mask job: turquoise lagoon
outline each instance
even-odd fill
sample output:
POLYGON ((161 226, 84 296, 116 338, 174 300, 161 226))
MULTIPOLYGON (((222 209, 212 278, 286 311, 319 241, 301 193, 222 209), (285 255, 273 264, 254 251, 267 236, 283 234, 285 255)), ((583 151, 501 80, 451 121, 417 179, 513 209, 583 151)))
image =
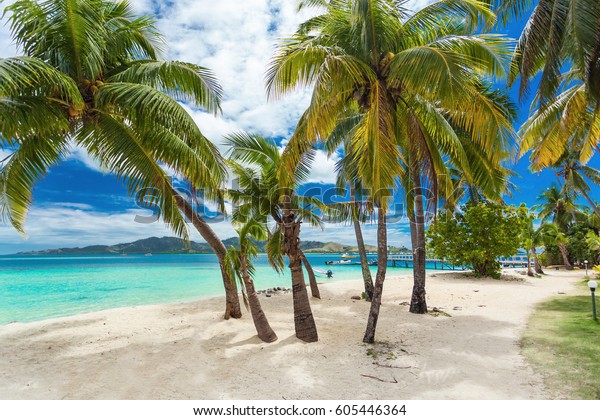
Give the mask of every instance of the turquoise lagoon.
MULTIPOLYGON (((16 322, 29 322, 114 308, 165 303, 178 303, 223 295, 223 287, 216 257, 212 255, 102 255, 60 256, 0 256, 0 325, 16 322)), ((360 266, 341 265, 327 266, 324 261, 339 259, 339 255, 323 254, 312 254, 307 256, 313 267, 323 270, 331 269, 335 274, 331 280, 321 275, 318 281, 326 282, 361 278, 360 266)), ((268 264, 266 256, 262 255, 257 259, 255 282, 257 289, 292 286, 288 270, 279 276, 268 264)), ((410 269, 389 267, 390 275, 408 273, 410 269)))

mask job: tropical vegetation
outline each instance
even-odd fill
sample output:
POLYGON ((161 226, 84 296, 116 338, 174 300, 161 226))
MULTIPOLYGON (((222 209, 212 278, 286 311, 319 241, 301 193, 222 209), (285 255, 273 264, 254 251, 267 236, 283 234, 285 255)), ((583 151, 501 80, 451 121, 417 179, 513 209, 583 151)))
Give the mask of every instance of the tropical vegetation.
POLYGON ((495 95, 485 84, 481 77, 502 75, 511 53, 509 40, 493 34, 474 34, 479 25, 493 23, 495 16, 487 5, 474 1, 442 1, 426 7, 412 15, 407 15, 399 2, 389 1, 332 1, 303 2, 304 6, 319 6, 323 13, 303 24, 294 35, 281 43, 267 72, 267 92, 271 98, 276 98, 299 87, 313 86, 312 101, 302 117, 284 152, 280 177, 292 172, 319 140, 327 139, 327 148, 331 152, 344 145, 345 160, 354 167, 353 174, 369 192, 368 198, 377 210, 378 230, 378 266, 369 318, 364 341, 373 343, 386 271, 387 228, 385 215, 396 184, 404 180, 415 257, 414 284, 410 311, 418 313, 427 313, 425 294, 425 208, 422 183, 427 180, 433 185, 435 194, 449 192, 451 186, 446 159, 451 159, 472 180, 492 195, 499 193, 490 169, 498 165, 511 132, 511 123, 495 95))
POLYGON ((277 339, 260 304, 253 280, 257 243, 266 240, 266 253, 273 268, 281 273, 287 263, 291 273, 295 335, 306 343, 319 340, 303 269, 307 270, 312 298, 321 297, 311 264, 300 247, 302 222, 321 228, 324 220, 353 224, 362 267, 365 300, 371 302, 363 342, 373 343, 381 309, 389 246, 388 214, 396 198, 403 200, 409 225, 414 269, 409 312, 427 313, 425 260, 430 255, 473 268, 477 276, 500 276, 499 257, 509 257, 524 249, 528 257, 528 275, 544 275, 542 265, 563 265, 568 269, 600 262, 600 207, 594 193, 600 185, 600 172, 591 162, 600 142, 600 10, 596 2, 569 0, 439 0, 412 13, 398 0, 300 0, 299 9, 313 9, 315 14, 277 45, 266 71, 266 95, 274 101, 298 89, 308 89, 312 96, 286 146, 257 134, 233 133, 225 138, 226 158, 202 132, 183 105, 188 104, 219 116, 224 92, 212 71, 197 64, 165 60, 162 53, 166 48, 153 17, 135 15, 127 1, 93 0, 18 0, 4 10, 15 43, 22 52, 20 57, 0 58, 0 148, 8 155, 0 163, 0 214, 3 221, 22 233, 36 183, 76 148, 84 149, 104 170, 118 177, 135 200, 155 209, 178 237, 189 240, 188 222, 201 234, 218 258, 226 295, 225 319, 242 317, 239 290, 251 313, 259 339, 270 343, 277 339), (347 191, 348 202, 329 203, 301 193, 317 149, 342 156, 337 165, 337 188, 347 191), (541 192, 532 210, 505 204, 516 186, 509 162, 513 157, 529 157, 532 172, 554 171, 558 183, 541 192), (227 248, 194 203, 197 195, 216 204, 224 214, 227 201, 233 205, 230 216, 239 240, 227 248), (498 80, 519 84, 522 100, 534 89, 532 111, 520 130, 513 129, 518 109, 498 80), (372 281, 361 226, 370 221, 377 223, 377 273, 372 281), (532 12, 518 43, 496 34, 505 23, 532 12), (224 188, 230 177, 235 179, 235 188, 224 188), (188 193, 176 187, 185 183, 188 193))
POLYGON ((462 207, 460 211, 441 214, 430 228, 428 232, 429 241, 428 246, 433 256, 443 259, 455 264, 472 267, 474 272, 477 276, 487 276, 499 278, 501 269, 500 257, 508 258, 517 254, 518 250, 524 246, 523 232, 529 227, 529 218, 528 211, 524 206, 518 207, 481 202, 479 203, 468 203, 462 207))
POLYGON ((322 222, 315 210, 323 209, 322 203, 316 198, 298 195, 295 189, 308 174, 308 167, 299 167, 283 185, 278 175, 281 164, 279 149, 275 143, 260 136, 243 133, 238 133, 227 136, 226 143, 229 147, 229 162, 238 188, 228 192, 235 208, 232 214, 232 221, 240 223, 257 223, 268 234, 267 253, 271 265, 278 271, 282 271, 284 264, 283 257, 287 255, 291 272, 295 328, 297 337, 306 342, 318 341, 317 329, 311 309, 304 278, 303 265, 310 275, 310 284, 313 297, 321 298, 313 271, 308 260, 300 248, 300 225, 304 221, 321 228, 322 222), (268 225, 269 219, 274 221, 274 227, 270 230, 268 225))
POLYGON ((253 281, 254 271, 253 259, 258 256, 257 247, 252 240, 265 240, 267 236, 265 228, 263 225, 254 220, 250 220, 238 229, 239 243, 238 247, 232 246, 228 249, 227 258, 227 266, 230 271, 228 276, 238 279, 242 288, 242 292, 247 301, 258 336, 263 341, 269 343, 277 340, 277 336, 270 325, 260 303, 253 281))

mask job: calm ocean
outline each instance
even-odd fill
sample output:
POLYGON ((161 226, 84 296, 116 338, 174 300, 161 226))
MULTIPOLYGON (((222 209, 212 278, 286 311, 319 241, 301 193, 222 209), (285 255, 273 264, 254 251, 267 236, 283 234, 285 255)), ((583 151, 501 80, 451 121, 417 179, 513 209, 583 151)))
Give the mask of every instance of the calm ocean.
MULTIPOLYGON (((223 287, 216 257, 212 255, 130 255, 124 256, 87 255, 83 256, 0 256, 0 325, 16 322, 28 322, 120 307, 165 303, 176 303, 223 295, 223 287)), ((339 259, 339 255, 312 254, 307 256, 314 268, 323 270, 332 269, 334 275, 331 280, 319 275, 318 281, 322 282, 362 278, 360 266, 326 266, 325 261, 339 259)), ((255 283, 258 290, 274 287, 291 287, 289 270, 280 276, 269 266, 265 255, 260 255, 256 265, 255 283)), ((389 267, 390 275, 410 272, 410 269, 389 267)))

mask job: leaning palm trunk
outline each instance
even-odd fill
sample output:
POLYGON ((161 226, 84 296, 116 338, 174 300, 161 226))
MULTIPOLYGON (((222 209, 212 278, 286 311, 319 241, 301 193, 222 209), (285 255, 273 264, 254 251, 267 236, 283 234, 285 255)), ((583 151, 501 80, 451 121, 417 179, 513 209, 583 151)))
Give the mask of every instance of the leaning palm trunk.
POLYGON ((300 256, 309 276, 309 282, 311 290, 311 293, 314 298, 320 299, 320 293, 316 279, 314 271, 310 263, 303 252, 300 250, 300 256))
POLYGON ((374 343, 375 339, 375 333, 382 299, 383 287, 387 269, 387 231, 385 211, 378 205, 378 228, 377 235, 378 257, 378 266, 368 320, 367 326, 363 340, 366 343, 374 343))
MULTIPOLYGON (((367 259, 366 250, 362 233, 360 222, 358 218, 354 218, 353 222, 358 249, 361 265, 364 284, 365 292, 365 298, 367 302, 371 302, 373 295, 373 283, 371 274, 367 259)), ((354 190, 351 186, 350 191, 351 202, 356 202, 356 195, 354 190)))
POLYGON ((568 253, 567 248, 565 244, 559 241, 558 246, 560 251, 563 259, 566 270, 573 270, 573 267, 568 258, 568 253))
POLYGON ((224 317, 225 319, 234 318, 241 318, 242 314, 239 299, 236 283, 228 276, 225 264, 227 251, 223 243, 204 219, 201 218, 193 208, 191 204, 174 189, 173 193, 175 197, 177 205, 187 219, 191 221, 193 225, 208 244, 213 250, 218 259, 226 294, 226 307, 224 317))
POLYGON ((241 264, 241 272, 247 294, 249 306, 258 337, 263 341, 269 343, 276 341, 278 337, 272 329, 262 308, 255 289, 253 281, 248 271, 246 255, 241 255, 240 260, 241 264))
POLYGON ((527 253, 527 275, 531 277, 534 277, 535 275, 534 270, 532 270, 531 265, 531 254, 529 253, 527 253))
POLYGON ((295 329, 296 333, 296 337, 305 342, 314 342, 318 341, 318 335, 307 292, 303 273, 301 252, 299 246, 300 223, 297 219, 296 213, 288 207, 283 210, 281 229, 284 237, 282 248, 283 253, 288 256, 292 279, 292 285, 295 329))
POLYGON ((414 199, 415 213, 411 223, 411 234, 413 253, 413 274, 414 278, 412 296, 409 310, 411 313, 422 314, 427 313, 426 292, 425 288, 426 278, 426 250, 424 208, 423 197, 421 189, 420 174, 416 164, 413 164, 412 175, 415 195, 414 199))
POLYGON ((535 245, 531 247, 531 252, 534 262, 534 268, 536 273, 540 274, 544 274, 542 267, 540 263, 537 255, 537 251, 535 245))

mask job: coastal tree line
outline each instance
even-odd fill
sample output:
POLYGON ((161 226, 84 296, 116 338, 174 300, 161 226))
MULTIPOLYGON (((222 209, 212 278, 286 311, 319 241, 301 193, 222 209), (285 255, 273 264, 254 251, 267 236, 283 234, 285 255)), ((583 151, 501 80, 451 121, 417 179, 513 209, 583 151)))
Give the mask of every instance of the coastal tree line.
POLYGON ((371 304, 363 341, 374 342, 386 275, 388 233, 387 216, 393 196, 401 195, 407 207, 414 258, 414 279, 409 312, 427 313, 425 274, 426 249, 447 257, 470 262, 482 274, 498 273, 488 255, 478 262, 443 246, 441 238, 455 233, 484 215, 500 222, 515 215, 520 235, 508 234, 537 261, 537 247, 545 243, 547 263, 559 255, 568 269, 587 252, 597 252, 600 209, 591 195, 590 183, 600 184, 600 171, 588 165, 600 142, 600 8, 597 1, 553 0, 441 0, 409 13, 401 2, 389 0, 303 0, 298 8, 314 8, 317 13, 277 46, 266 72, 266 95, 273 101, 299 88, 310 88, 312 96, 282 154, 274 142, 252 133, 233 133, 225 139, 229 148, 224 157, 181 106, 182 101, 219 115, 223 91, 211 70, 195 64, 162 59, 163 41, 152 16, 135 16, 127 1, 91 0, 19 0, 4 9, 14 41, 24 55, 0 59, 0 134, 2 149, 9 152, 0 169, 0 212, 4 221, 22 232, 34 185, 75 146, 85 149, 106 171, 117 175, 134 198, 158 208, 162 218, 182 239, 188 239, 187 219, 212 248, 219 259, 225 292, 225 318, 241 318, 240 291, 251 312, 260 339, 269 342, 277 338, 261 308, 252 280, 255 251, 252 240, 266 239, 269 262, 278 271, 287 263, 291 271, 296 336, 307 343, 319 340, 302 269, 307 268, 312 298, 321 297, 311 267, 299 246, 302 222, 321 227, 323 217, 353 224, 363 266, 365 297, 371 304), (550 168, 557 173, 559 184, 543 193, 536 217, 547 223, 537 226, 528 212, 503 207, 503 199, 512 187, 507 161, 515 157, 514 144, 519 144, 518 157, 529 154, 532 172, 550 168), (339 188, 349 191, 350 202, 333 204, 298 194, 317 148, 342 155, 337 167, 339 188), (239 246, 227 249, 188 197, 174 187, 166 168, 224 209, 226 199, 237 206, 231 217, 240 237, 239 246), (491 80, 506 79, 509 87, 519 81, 522 96, 540 76, 530 117, 517 133, 512 127, 518 110, 505 89, 495 88, 491 80), (377 221, 378 270, 373 281, 367 264, 360 224, 372 219, 377 221), (529 15, 529 21, 517 43, 496 33, 513 19, 529 15), (224 189, 229 170, 238 179, 239 189, 224 189), (590 205, 587 214, 576 201, 579 195, 590 205))

